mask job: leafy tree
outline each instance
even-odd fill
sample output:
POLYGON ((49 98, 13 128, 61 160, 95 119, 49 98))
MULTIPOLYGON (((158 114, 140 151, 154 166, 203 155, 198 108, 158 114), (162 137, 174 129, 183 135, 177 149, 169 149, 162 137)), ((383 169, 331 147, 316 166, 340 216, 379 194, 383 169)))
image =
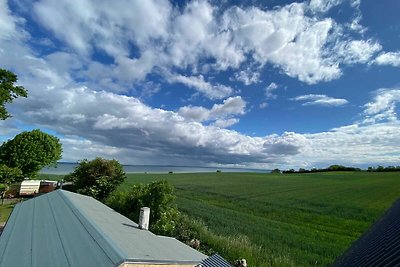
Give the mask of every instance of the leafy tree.
POLYGON ((0 164, 0 183, 11 184, 11 183, 18 182, 22 181, 24 177, 21 170, 19 168, 15 167, 8 167, 8 166, 4 164, 0 164))
POLYGON ((270 172, 272 173, 276 173, 274 174, 281 173, 281 170, 277 168, 275 169, 274 169, 270 172))
POLYGON ((5 107, 6 102, 7 103, 12 103, 12 101, 16 98, 20 96, 23 97, 27 97, 27 92, 24 87, 20 86, 16 86, 13 84, 17 82, 17 76, 13 73, 10 71, 3 69, 0 68, 0 120, 4 120, 10 117, 10 115, 7 111, 5 107))
POLYGON ((84 160, 80 162, 73 172, 65 177, 65 181, 72 181, 74 184, 74 190, 79 193, 94 197, 99 200, 103 200, 125 180, 126 176, 123 167, 117 160, 109 160, 98 157, 92 161, 84 160))
POLYGON ((174 235, 180 216, 174 201, 175 197, 173 194, 173 187, 166 181, 157 181, 146 185, 142 184, 135 185, 128 191, 122 191, 113 192, 106 201, 106 204, 122 214, 128 217, 134 221, 138 222, 141 207, 150 207, 150 230, 156 234, 167 235, 174 235))
POLYGON ((19 168, 24 176, 35 176, 43 167, 56 164, 57 160, 61 159, 62 148, 58 138, 43 132, 38 129, 27 132, 23 132, 15 136, 14 139, 7 141, 0 146, 0 164, 4 164, 12 168, 19 168))

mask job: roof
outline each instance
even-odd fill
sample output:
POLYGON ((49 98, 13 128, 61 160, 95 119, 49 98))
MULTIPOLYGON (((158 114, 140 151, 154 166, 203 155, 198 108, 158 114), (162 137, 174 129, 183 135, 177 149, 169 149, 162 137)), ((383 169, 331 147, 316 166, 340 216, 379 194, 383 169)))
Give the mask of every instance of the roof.
POLYGON ((137 224, 98 201, 90 197, 62 190, 57 190, 52 192, 29 200, 16 205, 0 238, 0 266, 117 266, 123 262, 161 263, 182 264, 197 264, 207 256, 173 238, 158 236, 146 230, 139 229, 137 224))
POLYGON ((28 185, 35 185, 39 186, 41 181, 42 180, 25 180, 21 182, 21 186, 28 185))
POLYGON ((342 256, 338 258, 334 265, 335 266, 396 266, 400 265, 400 200, 397 200, 387 212, 364 234, 355 242, 352 245, 342 256))
POLYGON ((217 254, 215 254, 210 257, 206 259, 205 259, 196 267, 234 267, 230 264, 223 258, 219 255, 217 254))

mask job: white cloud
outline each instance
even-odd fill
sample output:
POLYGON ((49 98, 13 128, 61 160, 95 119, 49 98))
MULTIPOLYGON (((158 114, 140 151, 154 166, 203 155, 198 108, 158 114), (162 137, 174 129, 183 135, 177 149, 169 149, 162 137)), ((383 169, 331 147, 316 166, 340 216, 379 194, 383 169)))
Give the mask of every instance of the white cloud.
POLYGON ((252 70, 248 68, 249 69, 239 71, 234 74, 234 79, 230 79, 233 80, 239 81, 241 82, 248 86, 248 85, 255 84, 260 82, 260 73, 252 70))
POLYGON ((311 0, 309 6, 310 10, 314 12, 323 12, 323 13, 328 11, 333 7, 337 6, 343 2, 343 0, 311 0))
POLYGON ((346 104, 349 103, 346 99, 335 98, 324 95, 310 94, 308 95, 304 95, 293 98, 290 100, 301 101, 307 101, 301 105, 305 106, 313 105, 324 106, 341 106, 346 104))
POLYGON ((234 92, 232 88, 224 85, 218 84, 214 85, 210 83, 205 81, 203 75, 187 77, 182 75, 172 75, 168 78, 170 82, 178 82, 184 84, 189 87, 194 89, 203 94, 207 97, 211 99, 221 99, 230 95, 234 92))
POLYGON ((214 104, 211 109, 207 109, 203 107, 193 106, 184 106, 179 109, 178 114, 190 121, 204 122, 207 121, 215 121, 214 125, 217 126, 222 127, 226 125, 225 127, 230 126, 240 121, 235 118, 229 118, 235 115, 243 115, 245 112, 246 102, 239 96, 231 97, 225 100, 224 100, 222 104, 214 104))
POLYGON ((366 116, 365 122, 369 123, 373 122, 374 123, 378 121, 386 120, 391 121, 397 121, 397 114, 395 110, 396 106, 400 101, 400 89, 396 88, 397 89, 380 89, 376 91, 376 94, 372 102, 365 104, 365 109, 364 113, 366 116))
POLYGON ((399 67, 400 65, 400 52, 386 52, 388 53, 383 53, 376 57, 374 63, 380 65, 391 65, 395 67, 399 67))
POLYGON ((226 25, 226 30, 232 32, 234 42, 242 49, 247 52, 251 52, 256 62, 262 64, 270 63, 280 68, 289 76, 295 77, 304 82, 312 84, 322 81, 327 81, 338 78, 341 74, 340 70, 337 63, 324 57, 324 51, 325 47, 328 42, 328 34, 335 25, 331 19, 314 20, 305 15, 305 4, 294 3, 271 11, 265 11, 255 8, 242 9, 240 8, 232 8, 224 13, 223 20, 226 25))
MULTIPOLYGON (((260 66, 271 64, 282 70, 285 74, 310 84, 336 79, 341 76, 340 63, 366 62, 377 48, 377 44, 362 40, 358 41, 346 40, 335 32, 341 27, 331 19, 310 17, 307 13, 309 9, 325 11, 334 6, 340 4, 340 0, 321 1, 313 0, 309 3, 295 3, 269 10, 253 7, 242 8, 234 7, 223 10, 206 1, 189 1, 183 9, 179 9, 166 0, 151 0, 143 2, 123 1, 114 4, 111 10, 107 1, 94 1, 42 0, 33 3, 31 8, 37 21, 52 32, 56 38, 65 45, 64 50, 79 54, 80 58, 93 61, 94 51, 100 51, 113 59, 113 64, 107 65, 108 71, 103 73, 102 84, 111 86, 108 80, 115 80, 120 83, 120 87, 130 88, 134 82, 143 81, 150 73, 169 73, 174 67, 181 72, 191 72, 192 78, 200 69, 205 73, 209 70, 237 70, 235 79, 247 85, 258 82, 261 78, 258 73, 254 73, 241 69, 244 62, 260 66), (331 45, 336 44, 344 49, 344 56, 335 55, 336 51, 331 51, 331 45), (132 54, 132 49, 138 52, 132 54)), ((92 61, 85 65, 92 68, 92 61)))
POLYGON ((22 37, 27 35, 27 33, 16 26, 22 24, 26 21, 22 18, 13 16, 10 11, 7 4, 7 0, 0 0, 0 40, 9 40, 16 37, 22 37))
MULTIPOLYGON (((47 26, 64 45, 62 51, 40 57, 25 44, 26 35, 7 35, 6 39, 0 38, 0 61, 3 67, 15 69, 21 83, 29 89, 29 99, 16 99, 12 106, 13 118, 1 124, 1 136, 16 134, 16 128, 27 124, 49 129, 60 135, 64 146, 63 159, 73 161, 99 155, 118 159, 125 163, 138 164, 231 164, 252 165, 264 167, 280 165, 284 167, 311 166, 335 162, 347 164, 397 164, 400 153, 400 137, 399 133, 400 125, 395 109, 399 99, 399 89, 381 89, 370 103, 366 104, 364 116, 368 120, 314 134, 287 133, 255 137, 224 128, 233 125, 245 111, 246 104, 241 97, 228 97, 234 93, 232 88, 210 83, 205 74, 199 74, 199 66, 206 62, 210 67, 220 71, 230 68, 237 70, 244 61, 253 61, 259 65, 272 64, 289 75, 309 84, 333 79, 341 74, 339 62, 363 62, 370 56, 355 49, 349 61, 329 56, 329 44, 344 41, 328 35, 338 26, 330 19, 318 19, 305 16, 305 4, 295 4, 271 10, 255 8, 232 8, 223 12, 207 2, 190 2, 182 13, 166 1, 133 2, 117 2, 112 10, 101 1, 95 3, 88 0, 83 2, 61 2, 57 11, 56 1, 35 1, 33 12, 42 23, 55 23, 47 26), (187 107, 186 113, 154 108, 135 97, 118 94, 134 79, 144 79, 149 72, 163 73, 171 68, 194 73, 179 81, 213 99, 226 99, 223 103, 213 105, 209 109, 202 107, 187 107), (98 63, 90 57, 93 49, 102 51, 112 58, 113 64, 98 63), (128 42, 138 47, 140 55, 130 55, 128 42), (102 17, 84 5, 101 10, 102 17), (183 28, 188 21, 193 23, 193 27, 183 28), (63 29, 67 33, 73 33, 68 41, 63 29), (59 18, 44 18, 58 13, 59 18), (118 72, 124 65, 127 73, 118 72), (145 5, 134 10, 133 5, 145 5), (134 23, 135 19, 149 23, 134 23), (165 34, 172 31, 173 35, 165 34)), ((299 99, 311 104, 340 105, 347 101, 323 95, 307 95, 299 99)), ((0 24, 7 21, 16 32, 24 33, 23 24, 5 8, 1 8, 0 24)))
POLYGON ((376 53, 382 49, 382 46, 378 42, 370 40, 365 41, 363 40, 354 40, 352 41, 342 42, 337 45, 336 49, 339 56, 342 57, 342 62, 346 64, 363 63, 367 63, 372 57, 376 53))
POLYGON ((275 83, 273 82, 265 88, 265 95, 267 99, 276 99, 277 97, 278 96, 273 93, 273 91, 274 91, 280 87, 275 83))
POLYGON ((231 118, 229 119, 218 119, 211 125, 213 125, 220 128, 227 128, 233 125, 238 123, 239 121, 239 119, 235 118, 231 118))
POLYGON ((262 109, 266 108, 267 106, 268 108, 268 103, 264 102, 263 102, 259 104, 259 108, 262 109))

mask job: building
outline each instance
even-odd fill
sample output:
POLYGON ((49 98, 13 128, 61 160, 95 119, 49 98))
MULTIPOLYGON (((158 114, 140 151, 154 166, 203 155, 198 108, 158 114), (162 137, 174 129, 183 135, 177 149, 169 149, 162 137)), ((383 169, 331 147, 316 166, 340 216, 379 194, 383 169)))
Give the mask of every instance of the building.
POLYGON ((156 235, 147 230, 140 229, 136 223, 125 217, 98 201, 90 197, 62 190, 56 190, 16 205, 10 217, 0 238, 0 267, 19 266, 83 266, 110 267, 114 266, 127 267, 133 266, 138 267, 168 267, 179 266, 192 267, 201 263, 207 256, 173 238, 156 235))
POLYGON ((39 180, 25 180, 23 181, 22 181, 20 186, 19 193, 20 196, 34 196, 38 194, 45 193, 53 191, 56 187, 57 185, 57 181, 39 180))

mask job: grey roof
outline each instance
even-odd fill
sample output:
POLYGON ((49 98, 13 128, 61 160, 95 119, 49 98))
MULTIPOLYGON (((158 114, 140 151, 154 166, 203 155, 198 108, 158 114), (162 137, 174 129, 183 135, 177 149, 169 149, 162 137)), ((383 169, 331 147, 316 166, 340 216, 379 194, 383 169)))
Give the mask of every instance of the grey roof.
POLYGON ((400 266, 400 260, 400 200, 397 200, 387 212, 363 235, 340 257, 336 261, 333 266, 400 266))
POLYGON ((0 266, 117 266, 123 262, 196 264, 208 257, 173 238, 155 235, 149 231, 139 229, 137 224, 98 201, 90 197, 62 190, 57 190, 18 204, 15 207, 0 238, 0 266))
POLYGON ((215 254, 210 257, 206 259, 205 259, 196 267, 234 267, 230 264, 223 258, 219 255, 217 254, 215 254))

